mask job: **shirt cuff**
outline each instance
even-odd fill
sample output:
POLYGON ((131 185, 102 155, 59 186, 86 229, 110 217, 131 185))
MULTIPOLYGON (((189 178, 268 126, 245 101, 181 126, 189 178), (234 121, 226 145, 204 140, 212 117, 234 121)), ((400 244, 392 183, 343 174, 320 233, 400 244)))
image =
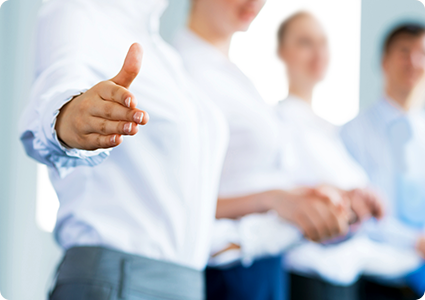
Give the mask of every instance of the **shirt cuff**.
POLYGON ((240 245, 238 227, 239 220, 222 219, 214 221, 214 226, 210 253, 211 255, 208 264, 210 267, 225 268, 229 267, 240 262, 241 258, 241 251, 238 249, 229 250, 222 252, 232 244, 240 245))
POLYGON ((294 246, 302 241, 302 234, 296 227, 286 222, 271 210, 269 213, 263 214, 254 214, 241 218, 239 225, 239 230, 240 242, 242 253, 242 263, 248 267, 255 259, 262 257, 280 255, 289 248, 294 246))
POLYGON ((51 148, 55 150, 51 152, 50 159, 56 169, 62 177, 69 173, 74 168, 81 165, 92 166, 98 165, 108 157, 112 148, 106 149, 100 149, 91 151, 66 147, 59 139, 55 127, 58 116, 61 108, 77 96, 88 90, 84 90, 68 90, 64 92, 56 94, 50 98, 51 100, 44 103, 48 103, 49 107, 46 107, 40 115, 42 118, 42 126, 43 134, 46 139, 46 144, 51 148))

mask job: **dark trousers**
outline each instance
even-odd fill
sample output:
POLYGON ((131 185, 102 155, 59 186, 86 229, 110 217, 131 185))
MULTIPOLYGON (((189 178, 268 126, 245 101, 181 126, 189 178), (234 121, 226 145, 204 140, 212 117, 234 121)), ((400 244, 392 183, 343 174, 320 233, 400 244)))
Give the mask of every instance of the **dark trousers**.
POLYGON ((424 295, 425 291, 425 264, 413 272, 404 277, 405 286, 399 287, 393 286, 388 283, 388 285, 381 284, 377 282, 371 278, 364 277, 361 281, 360 286, 360 290, 361 300, 415 300, 420 298, 424 295))
POLYGON ((359 297, 358 283, 348 286, 341 286, 333 285, 318 278, 312 278, 299 275, 291 273, 289 283, 290 281, 290 300, 364 300, 359 297))
POLYGON ((69 249, 66 253, 58 271, 56 284, 49 298, 51 300, 180 300, 204 300, 204 276, 202 272, 174 264, 125 253, 101 247, 76 247, 69 249))
POLYGON ((422 295, 418 295, 411 290, 410 288, 406 287, 393 287, 379 284, 370 280, 363 278, 360 282, 359 287, 361 300, 415 300, 419 299, 422 295))
POLYGON ((314 278, 306 277, 294 274, 290 274, 290 300, 416 300, 423 296, 417 294, 407 287, 395 287, 383 285, 375 282, 367 278, 362 278, 357 282, 350 286, 336 286, 326 282, 318 278, 314 278))
POLYGON ((286 286, 282 269, 281 256, 269 258, 261 259, 253 262, 252 266, 246 267, 239 265, 227 269, 207 268, 206 273, 206 280, 207 300, 286 300, 286 286))
POLYGON ((425 265, 422 265, 420 268, 413 272, 409 274, 405 277, 406 284, 418 295, 423 296, 425 292, 425 265))

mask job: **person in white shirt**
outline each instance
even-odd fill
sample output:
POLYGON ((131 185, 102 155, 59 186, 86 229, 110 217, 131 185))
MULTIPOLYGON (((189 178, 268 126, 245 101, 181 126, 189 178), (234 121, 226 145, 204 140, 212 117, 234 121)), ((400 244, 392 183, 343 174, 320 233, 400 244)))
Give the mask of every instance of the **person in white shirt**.
MULTIPOLYGON (((283 171, 282 150, 278 120, 272 109, 265 103, 251 82, 228 58, 228 53, 232 36, 236 31, 245 31, 264 5, 264 1, 240 0, 193 0, 191 9, 188 27, 178 34, 174 44, 182 56, 186 67, 199 86, 203 88, 221 109, 229 122, 230 142, 221 176, 216 227, 213 240, 212 257, 210 261, 211 268, 207 269, 207 299, 282 299, 283 294, 280 253, 289 247, 299 242, 303 234, 309 239, 319 241, 344 234, 348 226, 348 213, 341 203, 334 202, 320 190, 312 189, 301 189, 291 192, 292 186, 290 176, 286 177, 283 171), (257 215, 273 209, 276 213, 257 215), (242 218, 236 221, 228 219, 242 218)), ((339 191, 334 190, 336 198, 340 197, 339 191)))
MULTIPOLYGON (((306 186, 329 185, 334 186, 354 198, 364 198, 373 203, 377 203, 381 200, 370 188, 367 174, 348 152, 339 134, 339 128, 329 123, 314 113, 312 103, 314 90, 318 83, 325 77, 330 57, 327 37, 319 21, 308 12, 299 12, 283 21, 278 32, 278 53, 285 66, 289 84, 289 97, 278 104, 275 109, 282 127, 283 159, 284 168, 296 186, 306 186)), ((358 280, 362 274, 377 272, 373 264, 391 263, 393 258, 382 253, 386 248, 372 241, 360 230, 353 230, 351 239, 324 244, 306 243, 286 253, 286 268, 291 274, 291 299, 358 299, 358 280)), ((394 266, 388 269, 392 273, 405 270, 407 266, 394 266)), ((372 214, 378 218, 384 215, 378 204, 372 214)), ((416 258, 406 260, 407 265, 411 266, 418 262, 416 258)), ((364 201, 354 201, 353 205, 364 205, 364 201)), ((367 211, 367 207, 359 207, 356 209, 367 211)))
MULTIPOLYGON (((384 86, 383 97, 353 120, 343 127, 342 136, 348 150, 368 174, 372 182, 383 194, 388 207, 388 215, 382 222, 368 226, 369 235, 376 240, 395 249, 405 249, 412 252, 411 256, 401 259, 405 261, 414 256, 425 258, 425 139, 425 114, 423 110, 425 85, 425 24, 413 23, 401 23, 387 35, 382 51, 382 67, 384 78, 384 86)), ((425 290, 425 267, 422 260, 397 276, 385 275, 372 277, 367 284, 365 299, 373 299, 376 291, 387 294, 398 295, 399 299, 404 292, 403 287, 408 286, 417 293, 411 299, 416 299, 423 295, 425 290)))
POLYGON ((31 99, 21 121, 21 139, 28 155, 49 167, 50 177, 60 201, 55 234, 56 241, 66 252, 57 274, 55 286, 50 296, 51 300, 116 299, 204 299, 203 272, 209 257, 210 238, 215 215, 219 180, 228 140, 228 130, 223 115, 201 90, 192 84, 177 53, 161 39, 158 32, 159 18, 167 2, 160 0, 52 0, 45 3, 41 9, 37 34, 36 75, 31 99), (115 77, 131 44, 130 49, 121 71, 115 77), (150 121, 144 128, 138 126, 148 123, 148 114, 142 108, 150 113, 150 121), (142 50, 143 45, 144 58, 141 70, 142 50))

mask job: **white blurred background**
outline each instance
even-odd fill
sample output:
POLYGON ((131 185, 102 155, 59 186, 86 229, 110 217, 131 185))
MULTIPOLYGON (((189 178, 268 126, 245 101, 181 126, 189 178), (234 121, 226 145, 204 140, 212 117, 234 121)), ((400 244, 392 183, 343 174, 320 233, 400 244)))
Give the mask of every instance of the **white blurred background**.
POLYGON ((267 103, 274 103, 287 97, 287 81, 282 64, 278 60, 276 54, 276 32, 282 20, 301 10, 306 10, 316 15, 323 25, 329 37, 331 56, 331 62, 327 77, 318 87, 314 95, 313 108, 318 114, 332 123, 340 125, 352 119, 358 113, 359 89, 360 61, 361 4, 359 0, 347 0, 343 1, 337 0, 305 0, 293 1, 269 0, 260 14, 247 33, 240 33, 236 35, 231 50, 231 58, 253 81, 267 103))

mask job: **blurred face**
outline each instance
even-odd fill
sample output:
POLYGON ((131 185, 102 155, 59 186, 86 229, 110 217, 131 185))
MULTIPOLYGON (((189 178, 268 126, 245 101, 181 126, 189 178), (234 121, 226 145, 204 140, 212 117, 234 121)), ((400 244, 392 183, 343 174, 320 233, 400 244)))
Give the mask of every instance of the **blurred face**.
POLYGON ((329 62, 329 51, 327 37, 321 25, 316 19, 311 16, 301 16, 290 23, 286 31, 284 39, 279 48, 279 55, 285 64, 287 68, 289 79, 293 81, 302 82, 306 84, 313 85, 320 81, 324 78, 329 62))
POLYGON ((399 89, 409 92, 414 89, 424 75, 425 73, 425 35, 418 37, 414 37, 404 34, 396 38, 384 56, 383 61, 383 67, 387 84, 399 89))
POLYGON ((252 22, 265 4, 266 0, 193 0, 193 5, 204 12, 204 16, 210 19, 211 23, 216 27, 227 33, 232 34, 238 31, 246 31, 252 22))

